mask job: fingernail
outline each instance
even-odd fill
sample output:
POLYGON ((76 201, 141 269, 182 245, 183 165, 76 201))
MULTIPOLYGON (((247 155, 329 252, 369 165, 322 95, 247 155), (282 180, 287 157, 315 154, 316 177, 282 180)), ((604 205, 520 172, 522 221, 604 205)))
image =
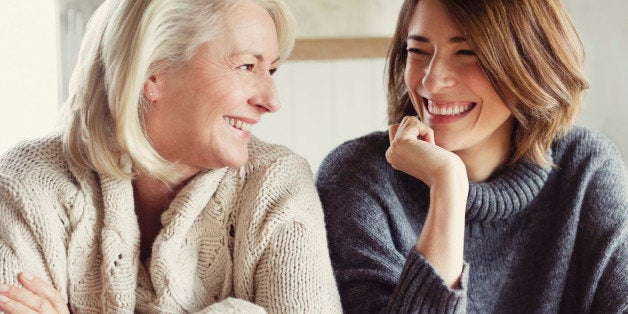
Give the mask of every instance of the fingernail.
POLYGON ((5 303, 9 301, 9 300, 10 299, 5 296, 4 295, 0 295, 0 303, 5 303))
POLYGON ((33 279, 33 275, 32 274, 27 272, 23 272, 22 274, 22 278, 28 281, 31 281, 33 279))
POLYGON ((7 292, 9 290, 9 286, 4 284, 0 284, 0 292, 7 292))

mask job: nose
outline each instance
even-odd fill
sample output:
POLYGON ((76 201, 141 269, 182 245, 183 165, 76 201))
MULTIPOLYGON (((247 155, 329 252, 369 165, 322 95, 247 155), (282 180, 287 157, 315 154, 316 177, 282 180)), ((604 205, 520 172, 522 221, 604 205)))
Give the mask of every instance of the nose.
POLYGON ((281 107, 279 97, 274 81, 270 75, 265 75, 258 79, 254 88, 256 92, 253 94, 249 100, 249 104, 255 106, 263 112, 268 112, 270 113, 278 111, 281 107))
POLYGON ((427 91, 431 93, 436 93, 447 87, 451 87, 455 85, 455 78, 450 64, 448 64, 449 61, 444 58, 439 57, 435 55, 429 64, 425 71, 425 74, 422 80, 422 84, 427 91))

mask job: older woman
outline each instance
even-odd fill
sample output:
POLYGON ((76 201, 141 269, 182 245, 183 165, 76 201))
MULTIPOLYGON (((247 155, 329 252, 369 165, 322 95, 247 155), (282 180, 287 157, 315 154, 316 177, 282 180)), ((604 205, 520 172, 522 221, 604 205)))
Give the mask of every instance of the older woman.
POLYGON ((280 0, 106 0, 90 21, 65 107, 66 122, 62 134, 21 144, 3 156, 0 165, 0 310, 9 313, 40 312, 103 312, 314 312, 337 312, 340 305, 329 259, 322 212, 307 162, 285 148, 251 138, 250 131, 265 113, 276 112, 280 106, 272 75, 291 50, 293 39, 291 14, 280 0))
POLYGON ((350 313, 452 312, 507 313, 519 312, 566 313, 625 313, 628 309, 628 197, 624 165, 615 146, 598 133, 571 125, 579 112, 587 83, 582 74, 582 47, 561 0, 406 0, 402 7, 389 56, 389 132, 377 132, 344 144, 329 155, 320 169, 317 182, 326 215, 332 259, 344 309, 350 313))

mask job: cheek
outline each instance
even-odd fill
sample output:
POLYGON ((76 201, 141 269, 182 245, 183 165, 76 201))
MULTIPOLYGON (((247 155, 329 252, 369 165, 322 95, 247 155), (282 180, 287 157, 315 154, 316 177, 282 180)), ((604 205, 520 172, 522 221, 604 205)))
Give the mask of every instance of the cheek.
POLYGON ((406 67, 404 73, 404 80, 406 85, 409 91, 410 90, 415 91, 417 88, 417 84, 420 82, 422 78, 420 70, 413 62, 409 61, 406 63, 406 67))
POLYGON ((460 76, 464 77, 468 85, 472 87, 473 91, 486 103, 492 104, 503 103, 497 92, 493 86, 484 73, 480 65, 476 63, 463 68, 459 73, 460 76))

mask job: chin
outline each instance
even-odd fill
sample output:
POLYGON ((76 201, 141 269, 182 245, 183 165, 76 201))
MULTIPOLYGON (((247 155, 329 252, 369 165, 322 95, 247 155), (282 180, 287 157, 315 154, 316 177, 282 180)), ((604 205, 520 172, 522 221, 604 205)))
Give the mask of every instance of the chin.
POLYGON ((451 152, 459 150, 463 148, 463 146, 461 142, 460 138, 454 139, 448 136, 443 136, 439 138, 437 135, 435 135, 436 139, 436 145, 451 152))
POLYGON ((237 168, 242 166, 247 162, 249 157, 248 150, 245 150, 247 151, 236 153, 238 154, 233 154, 225 159, 224 164, 225 166, 237 168))

